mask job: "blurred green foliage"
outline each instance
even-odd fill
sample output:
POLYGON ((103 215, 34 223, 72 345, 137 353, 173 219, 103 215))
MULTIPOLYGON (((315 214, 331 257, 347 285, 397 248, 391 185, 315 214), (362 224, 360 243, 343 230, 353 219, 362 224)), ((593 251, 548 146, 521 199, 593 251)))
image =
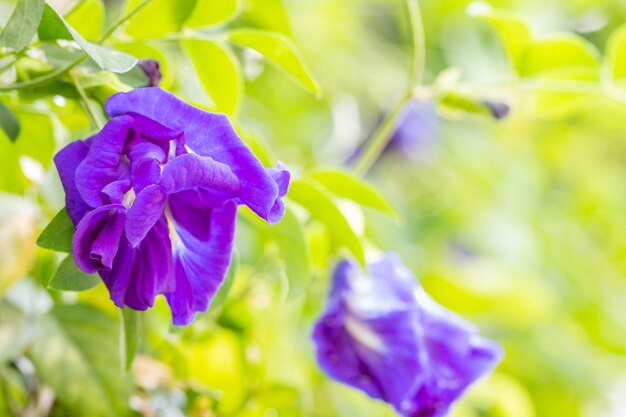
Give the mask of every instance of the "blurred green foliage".
POLYGON ((230 0, 22 1, 0 0, 0 237, 0 416, 237 416, 252 417, 393 416, 391 408, 328 379, 316 367, 309 329, 323 306, 332 265, 340 255, 362 259, 379 251, 396 250, 436 300, 479 325, 483 333, 505 345, 506 357, 494 375, 476 386, 454 410, 454 417, 617 417, 626 413, 626 216, 626 129, 626 3, 616 0, 420 0, 426 43, 425 80, 413 96, 437 105, 439 131, 428 143, 416 141, 415 157, 393 149, 385 152, 364 180, 351 173, 354 156, 406 91, 412 45, 402 0, 230 0), (240 210, 237 234, 237 260, 212 309, 187 328, 173 328, 163 299, 148 313, 120 315, 102 284, 82 292, 98 281, 82 276, 69 256, 51 251, 67 252, 72 231, 62 213, 53 222, 35 245, 37 237, 63 206, 63 192, 51 162, 54 152, 70 141, 87 137, 104 117, 101 104, 114 92, 146 82, 140 71, 124 73, 140 59, 157 59, 163 75, 161 86, 204 109, 230 114, 243 138, 266 166, 283 160, 295 175, 284 220, 273 227, 258 221, 248 210, 240 210), (503 120, 492 119, 484 103, 508 103, 512 114, 503 120))

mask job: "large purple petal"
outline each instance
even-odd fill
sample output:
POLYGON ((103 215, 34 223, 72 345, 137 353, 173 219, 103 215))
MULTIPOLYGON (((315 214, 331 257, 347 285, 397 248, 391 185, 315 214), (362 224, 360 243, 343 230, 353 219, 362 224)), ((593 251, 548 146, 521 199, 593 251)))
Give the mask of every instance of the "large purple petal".
POLYGON ((403 415, 409 417, 442 417, 446 415, 451 404, 460 397, 465 389, 483 375, 493 369, 502 356, 502 350, 497 344, 478 336, 477 329, 453 313, 436 304, 423 290, 408 270, 404 268, 397 257, 390 254, 380 261, 369 265, 367 274, 361 272, 357 265, 347 262, 341 263, 336 270, 326 310, 316 325, 313 336, 317 346, 318 362, 331 377, 361 390, 373 397, 389 402, 403 415))
POLYGON ((168 204, 177 228, 182 229, 202 241, 208 240, 210 235, 210 229, 212 209, 221 206, 225 200, 229 199, 229 193, 206 189, 192 189, 181 191, 170 195, 168 199, 168 204))
POLYGON ((184 154, 173 159, 166 164, 161 173, 161 184, 165 192, 172 193, 190 189, 203 188, 231 192, 235 195, 239 191, 240 187, 239 181, 228 166, 222 163, 216 161, 209 157, 204 157, 193 154, 184 154))
POLYGON ((211 213, 210 234, 208 240, 202 242, 182 228, 177 228, 180 241, 175 256, 176 290, 165 295, 171 307, 174 325, 185 325, 191 323, 198 312, 203 312, 207 310, 211 300, 221 285, 225 277, 231 261, 234 237, 237 206, 233 201, 228 201, 221 207, 213 209, 211 213))
POLYGON ((98 134, 93 137, 91 146, 87 155, 76 170, 76 187, 84 201, 92 207, 97 207, 109 201, 103 201, 102 191, 108 184, 121 180, 129 180, 128 164, 122 157, 124 146, 133 122, 132 118, 128 116, 122 116, 110 120, 98 134))
POLYGON ((137 247, 133 247, 123 235, 118 253, 114 261, 112 270, 99 272, 108 288, 112 299, 118 307, 123 308, 125 305, 136 310, 144 310, 153 306, 156 295, 171 291, 174 287, 174 279, 172 261, 171 242, 169 237, 167 221, 163 214, 137 247))
POLYGON ((113 262, 118 250, 126 216, 125 207, 121 205, 106 205, 98 208, 85 215, 78 225, 74 234, 72 250, 74 257, 79 268, 88 273, 92 273, 102 269, 111 269, 113 262))
POLYGON ((85 158, 89 150, 89 146, 87 142, 81 141, 76 141, 69 144, 62 149, 55 155, 54 160, 56 166, 65 192, 65 200, 68 213, 74 224, 76 225, 89 209, 89 207, 80 195, 76 186, 76 170, 78 166, 85 158))
POLYGON ((185 103, 172 94, 156 87, 148 87, 114 95, 106 102, 105 109, 112 118, 124 114, 139 115, 162 124, 174 131, 184 131, 185 144, 192 150, 200 155, 210 157, 229 166, 241 183, 240 199, 262 218, 268 219, 278 195, 278 186, 265 171, 259 161, 239 137, 226 115, 209 113, 185 103))

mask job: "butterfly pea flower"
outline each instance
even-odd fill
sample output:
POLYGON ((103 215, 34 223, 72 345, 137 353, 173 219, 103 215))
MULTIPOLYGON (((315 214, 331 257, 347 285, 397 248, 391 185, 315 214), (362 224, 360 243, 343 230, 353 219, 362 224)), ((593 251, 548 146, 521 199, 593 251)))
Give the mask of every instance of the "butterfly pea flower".
POLYGON ((101 131, 86 140, 71 142, 54 157, 66 195, 66 208, 76 227, 72 249, 77 265, 88 274, 98 272, 109 291, 112 300, 118 307, 144 310, 152 306, 157 295, 164 294, 171 309, 174 325, 185 325, 194 320, 196 313, 205 311, 224 279, 232 257, 237 205, 245 205, 270 224, 279 221, 285 212, 282 200, 287 191, 290 175, 283 167, 266 169, 237 135, 227 116, 203 111, 180 100, 172 94, 156 87, 148 87, 114 95, 106 102, 105 109, 110 118, 101 131))
POLYGON ((477 328, 435 302, 423 289, 395 254, 387 254, 380 261, 368 264, 367 272, 362 271, 358 265, 350 261, 341 261, 335 269, 327 305, 323 314, 314 327, 313 336, 320 366, 330 377, 362 391, 371 397, 385 401, 392 405, 400 415, 408 417, 442 417, 447 415, 450 407, 472 383, 492 370, 501 359, 503 352, 499 345, 478 335, 477 328))

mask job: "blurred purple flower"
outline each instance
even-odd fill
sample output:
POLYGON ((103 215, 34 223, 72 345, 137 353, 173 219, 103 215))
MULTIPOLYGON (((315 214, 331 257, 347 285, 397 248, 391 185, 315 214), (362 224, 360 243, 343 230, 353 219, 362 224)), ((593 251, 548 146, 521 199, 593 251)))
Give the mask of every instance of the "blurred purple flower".
POLYGON ((355 264, 344 260, 336 267, 326 310, 315 326, 313 337, 317 347, 317 358, 322 369, 335 379, 363 391, 370 396, 390 403, 401 415, 409 417, 441 417, 447 415, 450 405, 459 398, 468 386, 492 370, 502 357, 503 351, 499 345, 478 335, 478 329, 439 305, 425 292, 418 282, 394 254, 388 254, 380 261, 369 265, 367 275, 355 264))
POLYGON ((164 293, 172 310, 174 325, 184 325, 193 321, 197 312, 206 311, 212 298, 223 281, 231 260, 237 205, 242 203, 270 223, 279 222, 284 212, 283 198, 289 185, 289 172, 283 169, 265 169, 237 135, 226 115, 205 112, 183 102, 171 94, 153 86, 111 96, 104 107, 111 119, 100 132, 86 140, 70 143, 54 157, 66 194, 66 207, 76 227, 73 243, 73 254, 78 266, 87 273, 99 272, 116 306, 144 310, 153 305, 156 295, 164 293))
POLYGON ((398 117, 396 123, 396 129, 389 141, 387 149, 395 149, 410 158, 415 159, 423 159, 424 153, 428 153, 439 134, 439 120, 434 103, 427 101, 410 100, 404 107, 398 117))
POLYGON ((505 118, 509 115, 510 111, 510 106, 503 102, 497 102, 485 100, 483 103, 489 110, 492 116, 497 120, 501 120, 505 118))
POLYGON ((138 62, 139 66, 143 71, 148 79, 148 83, 147 86, 152 87, 158 86, 162 78, 162 75, 160 70, 160 66, 159 62, 153 59, 143 59, 138 62))

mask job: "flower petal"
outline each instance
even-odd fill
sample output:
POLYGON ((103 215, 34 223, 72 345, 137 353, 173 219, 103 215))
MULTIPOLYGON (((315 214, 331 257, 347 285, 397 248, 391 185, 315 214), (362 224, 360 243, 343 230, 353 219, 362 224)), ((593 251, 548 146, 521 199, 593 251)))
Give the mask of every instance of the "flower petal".
POLYGON ((129 210, 125 227, 126 236, 130 244, 135 248, 139 243, 148 233, 163 214, 166 199, 166 195, 159 185, 150 185, 142 190, 137 196, 129 210))
POLYGON ((168 204, 174 220, 178 229, 183 229, 198 239, 204 241, 209 239, 212 209, 221 206, 229 197, 229 193, 203 189, 191 189, 181 191, 170 195, 168 199, 168 204))
POLYGON ((239 189, 239 181, 227 165, 217 162, 209 157, 204 157, 193 154, 185 154, 175 158, 167 163, 164 167, 161 174, 161 184, 164 191, 168 194, 190 189, 204 188, 223 191, 232 192, 234 196, 239 189))
POLYGON ((65 197, 66 207, 69 215, 75 225, 79 222, 89 209, 89 207, 80 195, 76 186, 76 170, 78 166, 85 158, 89 150, 89 144, 84 141, 76 141, 69 144, 62 149, 55 155, 54 160, 66 195, 65 197))
POLYGON ((281 198, 287 195, 291 176, 289 171, 285 168, 283 164, 279 162, 277 168, 269 168, 267 171, 275 182, 278 188, 278 195, 273 205, 267 218, 266 219, 269 224, 274 224, 281 220, 285 211, 285 205, 281 198))
POLYGON ((116 181, 129 179, 128 166, 122 157, 124 146, 133 122, 132 118, 127 115, 110 120, 98 134, 92 137, 92 144, 86 157, 79 165, 76 170, 76 185, 81 197, 92 207, 97 207, 105 203, 102 198, 102 190, 109 184, 116 181))
POLYGON ((210 157, 229 166, 241 183, 241 200, 262 218, 268 218, 278 195, 278 186, 265 171, 259 161, 239 137, 226 115, 205 112, 182 101, 172 94, 156 87, 149 87, 116 94, 109 99, 105 106, 106 111, 112 118, 124 114, 138 114, 144 117, 158 122, 175 131, 184 131, 185 144, 195 152, 203 156, 210 157))
POLYGON ((201 241, 183 229, 177 229, 181 242, 175 254, 176 290, 165 295, 172 311, 174 325, 188 325, 195 317, 196 313, 207 311, 211 300, 221 285, 225 277, 231 261, 234 237, 237 206, 233 201, 228 201, 221 207, 213 209, 211 215, 210 235, 208 240, 201 241))
POLYGON ((120 204, 102 206, 92 211, 85 215, 78 225, 74 234, 72 250, 74 257, 79 268, 88 273, 93 273, 102 269, 111 269, 113 261, 117 253, 121 237, 126 216, 125 207, 120 204))
POLYGON ((116 257, 114 261, 112 270, 99 272, 108 288, 112 299, 118 307, 123 308, 125 305, 136 310, 144 310, 153 306, 156 295, 172 291, 174 286, 172 260, 171 243, 166 219, 163 214, 138 246, 134 247, 123 237, 116 257))

